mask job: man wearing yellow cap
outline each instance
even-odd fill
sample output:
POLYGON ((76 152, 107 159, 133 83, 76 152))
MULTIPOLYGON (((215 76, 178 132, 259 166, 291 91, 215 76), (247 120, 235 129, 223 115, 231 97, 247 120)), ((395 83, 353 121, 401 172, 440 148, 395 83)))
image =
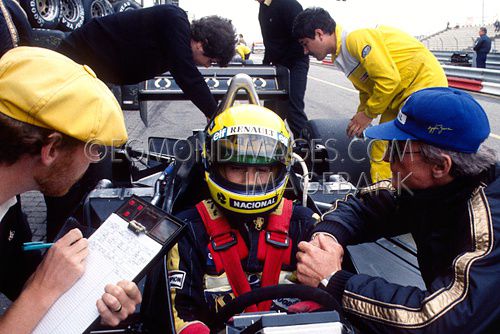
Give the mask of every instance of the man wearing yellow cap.
MULTIPOLYGON (((19 204, 18 195, 29 190, 38 190, 47 195, 62 196, 83 174, 91 162, 98 158, 94 143, 105 145, 121 145, 128 139, 122 113, 117 102, 104 83, 100 81, 89 67, 76 64, 68 58, 49 50, 37 48, 20 47, 8 51, 0 60, 0 179, 2 184, 0 190, 0 291, 15 301, 0 319, 0 333, 30 333, 55 301, 81 277, 85 269, 85 261, 88 254, 88 242, 78 229, 71 230, 50 248, 41 262, 40 255, 33 252, 23 252, 21 244, 31 240, 31 232, 24 219, 19 204)), ((116 325, 134 311, 136 306, 141 300, 141 295, 136 285, 128 281, 107 285, 103 296, 96 302, 103 324, 116 325)))

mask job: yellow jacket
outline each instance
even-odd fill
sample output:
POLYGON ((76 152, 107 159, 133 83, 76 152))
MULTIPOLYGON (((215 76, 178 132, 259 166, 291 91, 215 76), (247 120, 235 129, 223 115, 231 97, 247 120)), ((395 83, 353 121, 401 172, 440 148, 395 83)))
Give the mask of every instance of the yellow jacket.
POLYGON ((380 26, 374 29, 361 29, 348 33, 337 25, 335 33, 337 37, 337 53, 333 56, 336 66, 342 70, 360 93, 360 104, 357 112, 364 112, 367 116, 374 118, 382 114, 387 110, 396 115, 401 105, 410 94, 416 91, 428 87, 441 86, 448 87, 446 76, 440 64, 431 52, 421 43, 411 36, 397 29, 385 26, 380 26))
POLYGON ((245 56, 251 53, 251 49, 247 46, 243 44, 238 44, 235 49, 237 54, 238 53, 241 57, 243 59, 245 59, 245 56))

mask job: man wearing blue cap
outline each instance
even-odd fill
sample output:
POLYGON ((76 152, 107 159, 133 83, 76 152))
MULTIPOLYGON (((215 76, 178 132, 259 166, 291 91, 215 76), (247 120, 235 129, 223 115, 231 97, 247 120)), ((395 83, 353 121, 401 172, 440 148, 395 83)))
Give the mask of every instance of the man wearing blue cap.
POLYGON ((490 132, 489 122, 483 108, 467 93, 449 88, 428 88, 416 92, 408 98, 394 121, 369 128, 364 132, 367 137, 392 141, 385 158, 391 165, 392 181, 382 181, 360 190, 357 195, 346 198, 325 214, 315 228, 312 241, 299 244, 298 279, 305 284, 323 287, 341 302, 343 310, 357 327, 372 332, 400 332, 467 333, 492 332, 499 322, 500 251, 498 244, 500 233, 500 175, 494 151, 482 144, 490 132), (427 290, 390 283, 379 277, 351 273, 341 268, 343 247, 410 232, 417 246, 419 268, 427 290))

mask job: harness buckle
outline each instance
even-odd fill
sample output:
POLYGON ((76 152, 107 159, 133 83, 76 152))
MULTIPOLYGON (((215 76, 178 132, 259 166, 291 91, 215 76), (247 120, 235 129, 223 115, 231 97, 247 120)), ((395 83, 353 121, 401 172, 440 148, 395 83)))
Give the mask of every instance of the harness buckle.
POLYGON ((224 237, 228 235, 232 238, 232 239, 228 241, 222 240, 222 243, 217 244, 215 240, 217 237, 211 239, 211 244, 214 251, 220 251, 225 250, 231 247, 236 244, 237 244, 237 238, 235 233, 233 232, 229 232, 218 237, 224 237))
MULTIPOLYGON (((284 233, 279 233, 277 234, 285 235, 285 239, 284 241, 274 240, 273 241, 271 233, 270 231, 266 231, 266 235, 265 236, 266 242, 278 248, 288 248, 290 244, 290 238, 284 233)), ((273 232, 276 233, 278 232, 273 232)))

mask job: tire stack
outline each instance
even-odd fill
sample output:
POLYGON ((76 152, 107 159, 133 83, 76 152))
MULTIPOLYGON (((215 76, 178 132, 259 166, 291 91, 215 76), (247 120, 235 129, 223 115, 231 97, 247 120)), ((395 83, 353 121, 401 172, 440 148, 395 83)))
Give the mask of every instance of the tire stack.
MULTIPOLYGON (((86 23, 94 18, 101 17, 112 14, 142 8, 139 4, 133 0, 4 0, 22 41, 21 45, 27 45, 47 48, 55 50, 63 39, 74 30, 78 29, 86 23)), ((110 85, 115 96, 124 109, 138 109, 137 92, 140 85, 126 85, 122 86, 110 85)))
POLYGON ((20 5, 25 12, 32 28, 39 29, 59 30, 66 32, 72 31, 80 27, 85 23, 96 17, 101 17, 118 12, 134 9, 141 8, 139 4, 132 0, 36 0, 9 0, 12 1, 18 1, 20 5))

